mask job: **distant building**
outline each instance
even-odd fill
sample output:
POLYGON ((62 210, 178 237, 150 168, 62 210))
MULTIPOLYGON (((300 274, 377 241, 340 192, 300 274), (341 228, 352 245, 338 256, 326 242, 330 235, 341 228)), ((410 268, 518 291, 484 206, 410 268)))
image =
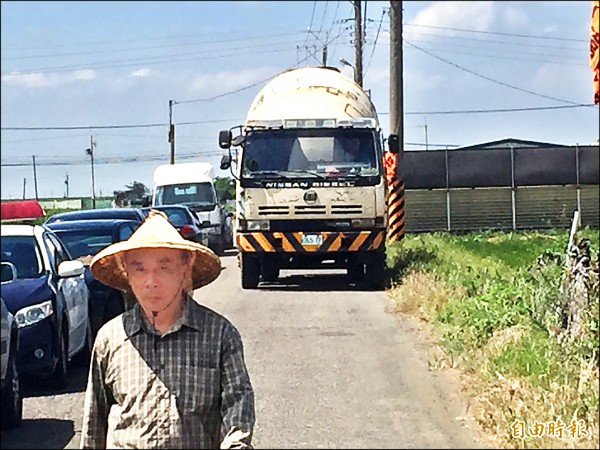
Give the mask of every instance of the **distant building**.
POLYGON ((558 144, 535 141, 523 140, 512 138, 508 138, 499 140, 468 146, 454 148, 453 150, 466 150, 489 149, 497 149, 514 147, 515 148, 531 147, 538 148, 546 148, 569 147, 564 145, 558 144))

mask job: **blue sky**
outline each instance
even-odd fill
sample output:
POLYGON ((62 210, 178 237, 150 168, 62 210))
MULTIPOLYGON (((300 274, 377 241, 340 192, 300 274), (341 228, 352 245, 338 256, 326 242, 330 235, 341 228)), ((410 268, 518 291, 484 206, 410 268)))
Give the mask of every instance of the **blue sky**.
MULTIPOLYGON (((1 198, 22 198, 25 178, 27 198, 35 197, 33 159, 35 155, 39 197, 64 197, 68 175, 70 197, 91 195, 91 166, 85 151, 94 135, 96 195, 107 195, 137 180, 151 187, 153 168, 169 161, 168 127, 170 99, 174 100, 173 120, 176 125, 176 161, 206 160, 218 167, 221 154, 217 139, 219 130, 238 125, 263 81, 287 68, 320 64, 323 42, 328 42, 328 62, 352 77, 352 69, 339 63, 341 57, 354 64, 352 4, 346 1, 257 2, 216 1, 91 2, 1 2, 1 198), (22 130, 32 128, 76 128, 72 129, 22 130)), ((595 143, 599 134, 599 107, 570 107, 593 102, 591 70, 588 65, 591 1, 536 2, 403 2, 404 44, 404 140, 408 151, 471 145, 510 137, 569 145, 595 143), (505 111, 533 108, 529 111, 505 111)), ((370 90, 385 134, 389 133, 389 2, 367 1, 366 41, 363 55, 364 87, 370 90)))

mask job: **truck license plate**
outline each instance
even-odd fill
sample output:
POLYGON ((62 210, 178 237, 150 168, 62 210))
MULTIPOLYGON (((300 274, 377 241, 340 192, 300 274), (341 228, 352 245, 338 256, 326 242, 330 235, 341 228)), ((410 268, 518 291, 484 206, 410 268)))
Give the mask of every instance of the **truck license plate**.
POLYGON ((319 235, 306 234, 302 236, 302 245, 322 245, 323 241, 322 235, 318 234, 319 235))

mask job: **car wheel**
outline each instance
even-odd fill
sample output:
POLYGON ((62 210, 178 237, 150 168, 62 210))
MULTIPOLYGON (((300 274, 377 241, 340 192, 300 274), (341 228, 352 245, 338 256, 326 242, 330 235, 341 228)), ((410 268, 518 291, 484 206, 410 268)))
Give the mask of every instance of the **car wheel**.
MULTIPOLYGON (((52 375, 52 382, 56 388, 61 389, 65 387, 67 383, 68 365, 68 355, 67 338, 64 332, 61 336, 58 344, 57 355, 58 360, 56 366, 52 375)), ((63 330, 68 325, 63 324, 63 330)))
MULTIPOLYGON (((10 353, 10 359, 8 363, 7 372, 6 376, 9 381, 2 392, 1 400, 2 422, 2 429, 13 429, 19 427, 22 421, 22 408, 23 400, 21 394, 21 390, 19 374, 17 363, 17 348, 13 344, 10 353)), ((15 337, 13 337, 12 342, 14 342, 15 337)))

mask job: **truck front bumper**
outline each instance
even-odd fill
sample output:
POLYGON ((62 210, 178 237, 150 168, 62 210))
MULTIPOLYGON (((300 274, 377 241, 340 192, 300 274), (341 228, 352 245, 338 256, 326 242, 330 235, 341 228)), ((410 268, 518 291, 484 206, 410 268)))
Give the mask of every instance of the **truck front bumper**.
POLYGON ((376 251, 382 249, 385 245, 385 229, 363 231, 323 232, 271 232, 263 231, 243 232, 237 231, 236 236, 236 246, 241 252, 270 253, 335 253, 376 251))

